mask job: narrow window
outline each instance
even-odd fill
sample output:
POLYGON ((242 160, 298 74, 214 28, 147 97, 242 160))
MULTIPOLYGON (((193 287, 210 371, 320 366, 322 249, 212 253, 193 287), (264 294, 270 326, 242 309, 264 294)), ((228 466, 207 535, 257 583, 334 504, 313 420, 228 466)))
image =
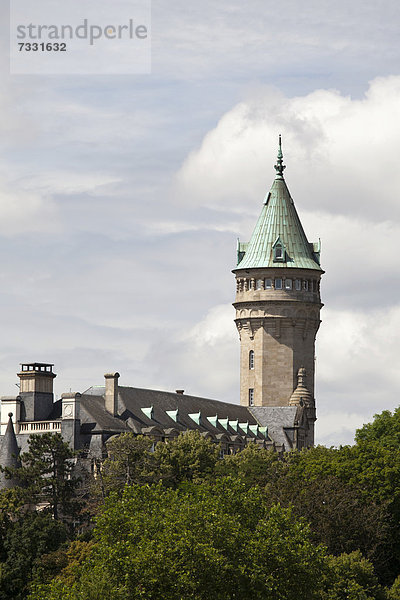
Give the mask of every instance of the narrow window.
POLYGON ((308 291, 309 287, 309 283, 308 280, 304 280, 303 285, 304 283, 304 290, 307 291, 308 291))
POLYGON ((265 279, 264 283, 265 285, 265 289, 271 289, 272 287, 272 280, 270 279, 265 279))
POLYGON ((275 258, 277 259, 281 259, 283 255, 283 251, 281 246, 277 246, 275 249, 275 258))
POLYGON ((275 281, 275 289, 282 289, 282 279, 280 278, 276 278, 275 281))
POLYGON ((302 290, 301 289, 301 280, 297 279, 295 281, 295 289, 298 291, 302 290))
POLYGON ((285 279, 285 289, 290 290, 292 289, 292 279, 285 279))
POLYGON ((262 279, 257 279, 256 282, 256 288, 257 290, 261 290, 262 289, 262 285, 263 283, 262 279))
POLYGON ((249 355, 249 368, 250 370, 254 369, 254 351, 252 350, 250 350, 249 355))
POLYGON ((254 390, 255 389, 251 388, 249 390, 249 406, 254 406, 254 390))

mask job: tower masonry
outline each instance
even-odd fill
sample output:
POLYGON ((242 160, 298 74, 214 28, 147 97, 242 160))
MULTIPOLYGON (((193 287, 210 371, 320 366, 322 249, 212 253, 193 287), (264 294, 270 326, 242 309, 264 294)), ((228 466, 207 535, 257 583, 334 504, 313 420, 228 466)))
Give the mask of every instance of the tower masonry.
POLYGON ((242 405, 260 407, 304 406, 311 421, 315 421, 314 379, 315 339, 320 323, 320 278, 324 272, 320 265, 320 243, 309 243, 305 234, 283 175, 284 169, 280 135, 276 167, 276 175, 271 188, 265 199, 261 213, 249 242, 243 243, 238 241, 237 265, 233 272, 236 278, 235 321, 239 333, 241 346, 240 371, 240 399, 242 405))

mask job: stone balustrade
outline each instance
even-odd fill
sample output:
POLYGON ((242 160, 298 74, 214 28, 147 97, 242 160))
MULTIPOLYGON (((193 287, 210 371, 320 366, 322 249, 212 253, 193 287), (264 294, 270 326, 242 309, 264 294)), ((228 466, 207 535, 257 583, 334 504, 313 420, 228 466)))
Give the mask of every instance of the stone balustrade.
POLYGON ((36 421, 34 422, 20 422, 18 434, 24 434, 43 433, 47 432, 54 433, 61 432, 61 421, 36 421))

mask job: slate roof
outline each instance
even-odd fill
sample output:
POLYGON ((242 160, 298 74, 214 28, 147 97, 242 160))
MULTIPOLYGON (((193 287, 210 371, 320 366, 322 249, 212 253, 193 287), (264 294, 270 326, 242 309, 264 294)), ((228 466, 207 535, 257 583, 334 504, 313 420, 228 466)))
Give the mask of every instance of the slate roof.
POLYGON ((277 174, 270 191, 266 197, 263 208, 252 235, 248 243, 238 243, 238 262, 236 269, 265 268, 265 267, 310 269, 322 271, 319 262, 319 246, 308 242, 289 191, 283 176, 282 153, 280 146, 276 168, 277 174), (283 244, 285 251, 285 261, 274 260, 273 247, 279 238, 283 244))
POLYGON ((276 444, 281 445, 288 449, 293 446, 293 440, 290 435, 290 430, 293 430, 295 423, 299 418, 299 413, 302 409, 296 406, 287 406, 281 407, 250 407, 249 410, 261 425, 268 425, 269 436, 274 440, 276 444))
POLYGON ((116 429, 116 432, 133 430, 138 433, 147 431, 151 428, 158 428, 162 431, 175 429, 177 432, 196 429, 202 432, 206 431, 217 437, 225 434, 229 436, 239 435, 254 439, 262 439, 268 441, 261 432, 257 433, 248 429, 240 428, 239 423, 255 426, 260 425, 246 407, 216 400, 187 395, 155 390, 120 386, 118 390, 118 411, 119 417, 114 417, 105 410, 104 403, 105 388, 97 387, 90 388, 81 397, 81 416, 83 431, 95 431, 116 429), (165 411, 177 411, 179 416, 177 422, 165 411), (82 407, 86 415, 83 419, 82 407), (147 409, 153 408, 152 414, 147 409), (218 421, 213 420, 217 415, 218 421))
MULTIPOLYGON (((98 394, 85 393, 80 397, 81 411, 80 417, 81 419, 81 433, 94 433, 99 432, 120 433, 129 431, 129 428, 125 422, 120 417, 115 417, 105 409, 105 400, 103 395, 96 393, 98 394)), ((94 389, 98 392, 97 388, 94 389)))

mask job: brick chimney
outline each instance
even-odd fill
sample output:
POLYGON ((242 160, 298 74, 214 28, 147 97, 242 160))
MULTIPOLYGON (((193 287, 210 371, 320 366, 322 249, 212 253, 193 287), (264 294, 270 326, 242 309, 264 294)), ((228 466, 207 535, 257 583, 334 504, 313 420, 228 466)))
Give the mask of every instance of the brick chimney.
POLYGON ((118 412, 118 380, 121 375, 117 372, 115 373, 108 373, 104 375, 105 379, 105 407, 108 412, 114 416, 117 416, 118 412))

